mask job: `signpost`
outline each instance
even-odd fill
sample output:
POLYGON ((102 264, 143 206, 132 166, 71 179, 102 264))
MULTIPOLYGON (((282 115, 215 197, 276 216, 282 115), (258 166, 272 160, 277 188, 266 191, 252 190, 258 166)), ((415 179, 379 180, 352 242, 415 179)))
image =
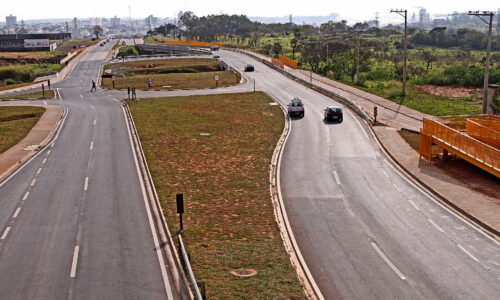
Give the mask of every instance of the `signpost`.
POLYGON ((376 122, 378 111, 377 107, 375 105, 374 110, 374 121, 376 124, 377 120, 376 122))
POLYGON ((177 211, 178 215, 179 213, 180 226, 180 230, 183 230, 183 224, 182 215, 184 212, 183 198, 183 194, 178 194, 176 195, 177 211))
POLYGON ((218 74, 217 73, 214 77, 214 78, 216 82, 216 87, 218 87, 218 83, 220 78, 218 74))

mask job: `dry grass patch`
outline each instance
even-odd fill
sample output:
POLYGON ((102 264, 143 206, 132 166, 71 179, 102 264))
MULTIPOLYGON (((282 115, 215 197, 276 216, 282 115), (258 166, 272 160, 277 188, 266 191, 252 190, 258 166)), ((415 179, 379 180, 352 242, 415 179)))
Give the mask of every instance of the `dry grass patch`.
POLYGON ((28 100, 51 99, 55 97, 55 93, 54 90, 46 90, 44 94, 42 91, 41 91, 29 93, 18 95, 6 97, 1 97, 0 100, 22 99, 27 100, 28 100))
POLYGON ((269 105, 272 100, 262 93, 233 94, 147 99, 129 103, 147 159, 171 232, 175 233, 178 229, 178 217, 175 204, 175 193, 184 193, 185 203, 184 230, 183 235, 197 279, 206 282, 208 297, 212 299, 306 299, 305 295, 283 245, 275 218, 269 191, 269 167, 271 156, 284 127, 283 113, 279 107, 269 105), (245 278, 232 275, 229 271, 243 268, 257 270, 257 275, 245 278), (208 132, 211 136, 199 136, 208 132))
POLYGON ((45 110, 45 108, 39 107, 15 106, 2 106, 0 109, 0 153, 2 153, 15 145, 26 136, 39 119, 45 110))
MULTIPOLYGON (((126 77, 116 77, 115 86, 116 89, 127 89, 127 87, 133 86, 137 89, 148 90, 148 78, 151 78, 152 82, 152 89, 157 90, 195 89, 210 88, 215 88, 216 85, 214 77, 217 73, 220 77, 219 82, 219 87, 231 86, 237 84, 237 78, 234 73, 226 71, 221 71, 217 72, 187 73, 156 74, 154 75, 141 75, 126 77)), ((105 88, 112 89, 112 78, 103 78, 102 85, 105 88)))

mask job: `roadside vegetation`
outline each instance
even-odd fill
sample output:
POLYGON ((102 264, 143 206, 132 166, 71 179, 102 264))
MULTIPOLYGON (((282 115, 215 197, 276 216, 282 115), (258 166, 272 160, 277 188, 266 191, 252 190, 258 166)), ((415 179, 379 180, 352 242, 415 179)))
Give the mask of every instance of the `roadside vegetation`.
POLYGON ((53 90, 45 90, 45 92, 40 91, 29 93, 12 96, 4 97, 0 97, 1 102, 2 101, 14 99, 19 100, 19 99, 26 100, 34 100, 47 99, 51 99, 55 97, 55 91, 53 90))
POLYGON ((143 99, 129 104, 158 194, 171 232, 176 233, 179 229, 175 197, 177 193, 184 193, 185 206, 183 239, 186 245, 197 280, 206 282, 208 299, 306 299, 305 295, 284 247, 274 215, 273 207, 269 192, 269 167, 271 156, 284 127, 283 113, 279 107, 269 105, 272 100, 263 93, 249 93, 165 98, 159 99, 143 99), (257 274, 251 277, 239 277, 229 273, 236 269, 255 269, 257 274))
POLYGON ((237 84, 240 78, 234 73, 227 71, 221 71, 221 67, 218 59, 204 58, 196 58, 178 59, 175 58, 171 59, 134 61, 130 62, 110 64, 105 66, 102 84, 104 88, 112 89, 112 76, 115 75, 115 89, 127 89, 127 87, 133 86, 138 89, 148 90, 148 79, 151 79, 152 89, 159 90, 191 89, 210 88, 216 88, 215 75, 219 75, 218 87, 231 86, 237 84))
POLYGON ((38 121, 46 109, 41 107, 17 106, 0 106, 0 154, 4 152, 16 144, 24 138, 38 121))
MULTIPOLYGON (((484 25, 476 17, 458 14, 447 19, 445 23, 423 29, 410 26, 408 32, 408 94, 402 95, 403 45, 403 34, 401 26, 388 26, 384 28, 376 28, 373 23, 357 23, 350 26, 343 20, 339 22, 331 21, 315 26, 310 25, 282 24, 265 24, 251 21, 245 16, 214 15, 199 17, 191 12, 186 12, 179 20, 178 24, 167 24, 158 28, 146 39, 146 43, 158 43, 171 39, 191 41, 215 41, 223 43, 223 47, 234 47, 246 49, 272 57, 276 57, 281 54, 298 61, 299 68, 312 71, 326 77, 367 91, 426 113, 441 115, 448 114, 479 113, 481 101, 487 38, 484 25), (467 96, 457 95, 451 89, 463 87, 475 89, 476 93, 467 96), (450 93, 444 94, 436 92, 441 86, 450 87, 450 93), (359 56, 359 75, 356 74, 356 62, 359 56), (441 107, 436 109, 431 106, 441 107)), ((492 42, 492 49, 489 80, 490 84, 500 84, 500 36, 494 34, 492 42)))

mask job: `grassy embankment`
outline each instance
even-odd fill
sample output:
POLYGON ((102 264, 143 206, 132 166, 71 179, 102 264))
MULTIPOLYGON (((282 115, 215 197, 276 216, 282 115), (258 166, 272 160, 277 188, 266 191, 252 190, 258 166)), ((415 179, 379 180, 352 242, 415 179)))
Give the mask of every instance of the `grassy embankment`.
POLYGON ((55 93, 54 90, 47 90, 46 89, 45 94, 41 91, 29 93, 18 95, 6 97, 0 97, 0 101, 15 99, 20 100, 18 99, 25 100, 34 100, 47 99, 51 99, 55 97, 55 93))
MULTIPOLYGON (((111 69, 113 74, 122 74, 126 77, 115 76, 115 89, 125 89, 131 85, 139 89, 148 90, 147 80, 151 77, 152 83, 152 89, 157 90, 216 88, 216 83, 214 78, 216 74, 220 77, 218 86, 221 87, 235 85, 239 79, 234 73, 226 71, 220 71, 219 61, 215 59, 195 58, 190 58, 186 59, 174 59, 152 60, 139 61, 110 64, 104 67, 105 72, 111 69)), ((112 89, 112 79, 108 77, 102 80, 102 87, 112 89)))
POLYGON ((2 153, 15 145, 26 136, 39 119, 45 110, 44 108, 40 107, 14 106, 2 106, 0 109, 0 153, 2 153))
POLYGON ((243 93, 237 94, 145 99, 129 103, 149 165, 171 232, 178 232, 178 217, 176 213, 175 194, 184 193, 185 205, 183 238, 186 244, 197 280, 206 281, 208 299, 306 299, 284 247, 274 217, 273 207, 269 193, 269 165, 272 154, 284 126, 283 114, 279 107, 269 105, 272 100, 262 93, 243 93), (257 270, 257 275, 245 278, 232 275, 230 270, 248 268, 257 270), (200 133, 209 133, 211 136, 201 136, 200 133))

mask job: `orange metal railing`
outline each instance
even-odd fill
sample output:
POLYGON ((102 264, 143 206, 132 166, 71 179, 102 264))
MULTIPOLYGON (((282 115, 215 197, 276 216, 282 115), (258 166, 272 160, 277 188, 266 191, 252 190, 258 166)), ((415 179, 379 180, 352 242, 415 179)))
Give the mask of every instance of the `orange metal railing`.
POLYGON ((165 41, 164 44, 184 45, 201 46, 208 47, 215 46, 222 47, 222 43, 210 42, 196 42, 178 41, 165 41))
POLYGON ((288 65, 294 68, 298 68, 298 63, 295 61, 287 57, 280 55, 278 56, 279 60, 288 65))
POLYGON ((495 131, 500 132, 500 120, 497 121, 493 120, 475 119, 470 119, 473 120, 475 122, 484 126, 495 131))
POLYGON ((466 123, 466 131, 468 135, 476 139, 496 148, 500 150, 500 132, 496 131, 481 124, 477 121, 468 119, 466 123))
POLYGON ((278 65, 282 68, 284 68, 284 63, 279 60, 272 58, 272 62, 278 65))
MULTIPOLYGON (((500 150, 466 135, 463 134, 456 130, 432 120, 424 118, 421 134, 433 138, 432 143, 437 143, 441 144, 440 146, 444 147, 450 152, 458 156, 466 159, 470 162, 500 177, 500 150)), ((427 157, 432 154, 429 150, 422 153, 422 146, 421 148, 421 156, 427 157)))

